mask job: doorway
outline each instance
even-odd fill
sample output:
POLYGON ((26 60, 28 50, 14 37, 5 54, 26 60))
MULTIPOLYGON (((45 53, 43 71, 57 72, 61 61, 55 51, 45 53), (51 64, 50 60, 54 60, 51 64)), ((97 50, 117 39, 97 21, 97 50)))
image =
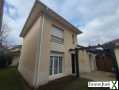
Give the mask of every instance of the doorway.
POLYGON ((71 58, 72 66, 72 74, 75 74, 76 72, 76 61, 75 54, 71 54, 71 58))

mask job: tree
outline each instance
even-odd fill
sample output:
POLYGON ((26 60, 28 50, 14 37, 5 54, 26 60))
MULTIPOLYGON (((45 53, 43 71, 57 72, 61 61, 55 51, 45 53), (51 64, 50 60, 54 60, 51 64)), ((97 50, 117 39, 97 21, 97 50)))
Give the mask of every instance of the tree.
POLYGON ((5 48, 0 48, 0 68, 4 68, 9 66, 11 63, 13 56, 12 58, 12 54, 9 49, 5 48))
POLYGON ((7 42, 7 40, 6 40, 8 36, 8 33, 10 29, 7 24, 3 23, 2 26, 1 30, 0 31, 0 45, 1 49, 3 47, 5 47, 5 45, 7 42))

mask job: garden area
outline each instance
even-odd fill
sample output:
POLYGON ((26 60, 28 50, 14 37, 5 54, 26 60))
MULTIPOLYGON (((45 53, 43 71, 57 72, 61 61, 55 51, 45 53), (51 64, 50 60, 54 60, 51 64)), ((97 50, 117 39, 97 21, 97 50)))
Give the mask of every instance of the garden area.
MULTIPOLYGON (((78 79, 74 77, 70 76, 69 77, 65 77, 54 81, 50 82, 47 84, 40 87, 36 90, 107 90, 108 89, 96 88, 88 88, 88 81, 90 80, 82 79, 83 78, 78 79)), ((36 89, 33 89, 29 88, 22 78, 21 77, 18 71, 17 71, 16 67, 10 67, 8 68, 0 69, 0 90, 34 90, 36 89)))

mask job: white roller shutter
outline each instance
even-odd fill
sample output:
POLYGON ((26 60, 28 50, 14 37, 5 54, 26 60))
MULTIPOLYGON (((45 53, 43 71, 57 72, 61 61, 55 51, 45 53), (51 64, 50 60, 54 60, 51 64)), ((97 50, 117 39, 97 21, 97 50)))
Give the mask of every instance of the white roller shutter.
POLYGON ((56 27, 53 27, 53 30, 51 30, 51 35, 58 37, 63 39, 64 37, 64 31, 56 27))

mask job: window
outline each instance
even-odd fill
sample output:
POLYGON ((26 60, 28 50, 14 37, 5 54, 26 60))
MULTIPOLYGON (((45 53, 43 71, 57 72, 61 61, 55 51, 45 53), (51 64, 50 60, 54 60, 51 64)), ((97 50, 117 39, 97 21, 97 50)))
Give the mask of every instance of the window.
POLYGON ((74 33, 72 35, 72 41, 74 45, 76 42, 76 37, 74 33))
POLYGON ((51 41, 59 44, 63 44, 64 42, 64 30, 61 29, 54 26, 53 25, 53 30, 51 32, 51 41))
POLYGON ((50 56, 50 69, 49 73, 50 75, 54 75, 62 73, 64 71, 62 70, 63 64, 62 66, 63 60, 62 62, 63 58, 64 57, 60 56, 56 55, 58 56, 50 56))

